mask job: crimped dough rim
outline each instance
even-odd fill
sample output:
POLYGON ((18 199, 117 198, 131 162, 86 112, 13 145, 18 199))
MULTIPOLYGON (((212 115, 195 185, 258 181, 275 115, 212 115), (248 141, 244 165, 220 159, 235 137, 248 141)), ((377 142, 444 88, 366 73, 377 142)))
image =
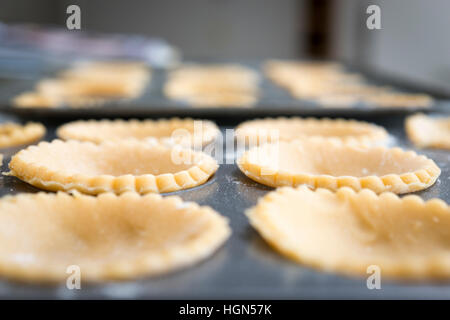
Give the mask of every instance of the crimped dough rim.
MULTIPOLYGON (((286 124, 293 127, 297 125, 299 129, 308 127, 328 130, 331 128, 338 130, 348 130, 349 135, 324 136, 319 134, 310 134, 306 133, 302 135, 300 131, 296 137, 292 139, 281 135, 279 137, 279 141, 290 141, 298 139, 314 138, 319 137, 326 139, 336 139, 346 143, 366 145, 372 145, 378 143, 382 143, 386 141, 388 137, 387 131, 382 127, 365 121, 349 120, 339 118, 335 119, 327 118, 320 118, 280 117, 275 118, 265 118, 252 120, 241 123, 236 128, 236 136, 238 140, 244 141, 248 144, 251 140, 259 144, 267 142, 261 138, 259 134, 251 131, 258 130, 263 128, 267 130, 281 128, 286 124)), ((267 136, 262 138, 267 140, 267 136)))
POLYGON ((46 132, 45 128, 42 124, 38 123, 29 122, 24 125, 22 125, 15 123, 6 123, 0 124, 0 146, 1 148, 21 145, 36 141, 44 136, 46 132), (2 130, 7 132, 7 134, 3 134, 2 130))
MULTIPOLYGON (((158 144, 150 145, 146 143, 134 140, 126 140, 119 142, 105 142, 99 145, 89 142, 82 142, 71 140, 64 142, 60 140, 54 140, 50 142, 42 142, 35 146, 31 146, 19 152, 13 156, 9 164, 10 174, 34 186, 47 190, 56 191, 60 190, 67 191, 74 189, 87 194, 97 194, 107 192, 112 192, 119 194, 129 191, 144 194, 153 192, 160 193, 171 192, 191 188, 203 184, 214 174, 218 167, 217 162, 207 154, 177 147, 169 147, 158 144), (189 169, 181 170, 175 173, 149 174, 134 175, 128 174, 116 176, 109 174, 90 175, 86 174, 76 174, 49 167, 44 163, 38 163, 34 161, 34 155, 44 149, 66 146, 70 148, 76 147, 97 148, 108 147, 121 148, 121 144, 134 147, 160 151, 175 150, 182 155, 190 155, 195 161, 189 169)), ((97 159, 89 159, 94 161, 97 159)))
MULTIPOLYGON (((123 131, 144 131, 150 128, 165 130, 169 127, 172 132, 178 129, 190 131, 190 144, 193 146, 204 146, 214 141, 217 137, 219 133, 219 129, 214 122, 206 120, 197 120, 189 118, 182 119, 178 118, 151 120, 149 119, 141 121, 133 119, 127 121, 122 119, 110 120, 104 119, 99 121, 95 120, 69 122, 61 126, 57 130, 58 137, 64 140, 68 140, 73 139, 83 141, 89 141, 99 143, 110 140, 121 140, 116 136, 108 136, 108 132, 101 133, 101 129, 123 131), (201 130, 202 135, 195 134, 185 127, 194 125, 195 120, 201 122, 201 130)), ((127 139, 133 138, 141 140, 155 139, 161 143, 172 144, 179 143, 176 137, 171 138, 170 136, 157 137, 149 135, 144 138, 130 136, 122 138, 127 139)))
MULTIPOLYGON (((416 195, 409 195, 402 198, 391 192, 387 192, 377 195, 372 190, 366 189, 356 192, 352 188, 345 187, 338 190, 334 193, 327 189, 319 189, 312 191, 304 185, 297 188, 282 187, 259 199, 257 205, 249 209, 245 213, 251 224, 270 245, 285 256, 300 263, 319 270, 367 277, 367 265, 362 265, 357 255, 353 256, 356 262, 348 260, 348 255, 344 255, 336 261, 326 261, 324 255, 315 257, 310 254, 299 252, 297 245, 281 230, 277 226, 274 219, 281 217, 278 210, 275 215, 266 214, 269 210, 268 204, 293 193, 308 193, 320 196, 328 196, 332 195, 343 203, 359 200, 361 204, 368 203, 371 210, 366 212, 367 214, 380 215, 379 207, 373 203, 377 201, 389 205, 397 205, 401 203, 404 208, 405 221, 409 219, 409 207, 414 206, 422 209, 425 217, 442 217, 450 214, 450 206, 440 199, 433 199, 426 201, 416 195)), ((381 276, 411 279, 436 278, 450 278, 450 256, 440 257, 431 255, 420 264, 415 258, 411 261, 404 261, 399 258, 397 262, 382 261, 375 261, 370 265, 378 265, 381 270, 381 276)), ((301 210, 302 203, 298 202, 298 214, 319 214, 308 210, 301 210)), ((339 240, 331 238, 329 242, 331 246, 339 240)), ((317 209, 323 205, 323 201, 319 202, 317 209)), ((389 217, 390 212, 384 214, 389 217)), ((346 233, 354 232, 350 229, 346 233)))
MULTIPOLYGON (((270 143, 266 145, 255 147, 244 153, 237 163, 239 168, 246 176, 259 183, 273 187, 280 187, 284 186, 295 187, 302 185, 306 185, 311 188, 324 188, 332 190, 336 190, 342 187, 349 187, 357 191, 365 188, 370 189, 377 193, 388 191, 399 194, 422 190, 427 188, 435 183, 441 172, 440 168, 436 165, 434 161, 423 155, 419 155, 413 151, 406 151, 397 147, 393 148, 389 148, 382 146, 378 146, 370 148, 371 151, 389 152, 393 155, 401 156, 407 159, 419 158, 425 164, 415 170, 399 174, 395 173, 378 176, 376 175, 369 175, 361 177, 348 175, 334 176, 325 174, 299 173, 292 173, 282 169, 273 171, 270 167, 262 165, 258 163, 251 162, 249 154, 252 152, 256 152, 261 148, 271 147, 270 143)), ((313 143, 314 144, 327 144, 329 147, 348 148, 348 152, 359 150, 359 147, 343 143, 336 140, 317 138, 312 138, 307 141, 301 141, 297 140, 284 143, 289 144, 313 143)))
POLYGON ((445 117, 433 118, 420 113, 407 117, 405 121, 405 126, 406 132, 410 140, 416 145, 420 147, 432 147, 437 148, 450 149, 450 133, 442 132, 439 127, 442 122, 442 124, 446 123, 450 129, 450 117, 445 117), (430 131, 433 131, 433 136, 430 131))
MULTIPOLYGON (((0 199, 0 217, 16 210, 20 210, 22 216, 39 214, 40 218, 36 223, 44 223, 41 219, 47 215, 48 220, 52 220, 52 214, 48 213, 51 206, 58 206, 57 214, 69 219, 73 226, 67 226, 67 221, 58 219, 49 222, 54 230, 49 236, 55 236, 56 231, 60 230, 60 237, 64 237, 69 227, 69 236, 77 236, 68 242, 91 241, 90 234, 79 233, 76 221, 80 219, 91 221, 89 230, 100 242, 108 228, 114 232, 116 227, 123 228, 123 221, 126 225, 135 226, 135 229, 125 228, 124 232, 130 232, 139 239, 132 239, 130 245, 134 242, 151 241, 148 235, 142 235, 142 227, 149 228, 155 217, 159 222, 167 214, 169 223, 177 214, 192 220, 189 225, 178 225, 179 232, 187 232, 182 242, 176 238, 162 246, 154 248, 148 247, 139 247, 143 252, 133 252, 132 256, 122 255, 117 260, 114 252, 117 248, 113 244, 109 250, 110 260, 97 252, 90 256, 80 257, 86 248, 77 252, 80 263, 81 281, 94 281, 135 278, 142 276, 154 276, 192 265, 212 255, 227 239, 231 233, 227 219, 208 206, 200 206, 192 202, 184 202, 177 196, 162 197, 156 193, 143 196, 130 192, 120 195, 105 193, 96 197, 76 193, 72 195, 61 192, 55 194, 42 192, 34 194, 21 194, 13 196, 6 196, 0 199), (67 204, 70 208, 61 213, 61 204, 67 204), (101 215, 95 218, 85 218, 89 215, 94 216, 101 215), (157 212, 162 208, 164 215, 157 212), (96 223, 101 224, 97 227, 91 225, 96 223), (25 208, 30 210, 22 210, 21 205, 25 208), (123 206, 117 209, 109 209, 123 206), (192 228, 197 231, 194 234, 192 228)), ((5 255, 0 255, 0 274, 9 278, 21 281, 44 282, 53 282, 67 279, 71 275, 66 273, 66 267, 75 264, 71 261, 59 261, 67 258, 54 257, 50 253, 46 255, 54 260, 47 263, 38 262, 12 261, 5 251, 5 255)), ((58 248, 59 242, 57 238, 51 248, 57 253, 62 250, 67 241, 61 241, 63 247, 58 248)), ((63 251, 76 251, 78 247, 72 246, 63 251)), ((29 233, 17 234, 17 237, 28 237, 29 233)), ((31 232, 33 237, 40 234, 31 232)), ((2 245, 9 245, 6 240, 2 245)), ((123 245, 120 239, 116 241, 123 245)))

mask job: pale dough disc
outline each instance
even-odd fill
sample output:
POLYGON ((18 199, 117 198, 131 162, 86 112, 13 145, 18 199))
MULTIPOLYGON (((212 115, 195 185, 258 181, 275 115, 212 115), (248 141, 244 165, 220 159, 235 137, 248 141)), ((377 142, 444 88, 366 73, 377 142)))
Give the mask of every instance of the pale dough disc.
POLYGON ((13 156, 9 164, 10 174, 37 187, 47 190, 70 190, 74 189, 87 194, 97 194, 105 192, 113 192, 118 194, 129 191, 133 191, 143 194, 153 192, 170 192, 194 187, 205 183, 214 173, 218 167, 217 162, 207 154, 179 147, 168 147, 158 144, 129 140, 96 144, 88 142, 54 140, 50 143, 42 142, 38 145, 22 150, 13 156))
POLYGON ((96 120, 70 122, 59 127, 57 131, 57 136, 65 140, 73 139, 83 141, 91 141, 97 143, 113 140, 114 141, 132 138, 145 141, 145 140, 154 139, 164 144, 181 144, 185 146, 202 147, 214 141, 219 134, 219 130, 216 124, 210 121, 202 120, 186 119, 172 118, 174 119, 150 120, 141 121, 135 120, 116 120, 112 121, 108 120, 94 121, 96 120))
POLYGON ((13 103, 15 107, 32 108, 54 108, 64 106, 75 108, 85 108, 99 106, 111 100, 136 98, 141 94, 151 77, 151 72, 142 63, 112 61, 110 62, 100 62, 80 64, 72 67, 53 78, 43 79, 37 83, 33 92, 25 92, 13 98, 13 103))
POLYGON ((63 105, 69 106, 71 108, 86 108, 99 106, 104 104, 110 100, 103 98, 95 97, 73 96, 68 96, 64 97, 53 95, 44 94, 39 92, 25 92, 13 98, 12 102, 14 107, 19 108, 57 108, 63 105))
POLYGON ((235 64, 210 64, 206 65, 194 64, 189 64, 181 66, 181 67, 170 72, 169 77, 171 79, 180 79, 190 81, 190 80, 194 81, 198 79, 203 81, 208 80, 217 83, 232 85, 232 83, 237 83, 245 86, 254 83, 258 83, 260 79, 257 73, 253 70, 244 66, 235 64))
POLYGON ((18 95, 13 98, 12 101, 13 106, 19 108, 54 108, 58 107, 61 103, 61 99, 57 97, 53 96, 47 96, 42 94, 38 92, 25 92, 18 95))
POLYGON ((341 188, 335 194, 323 188, 313 191, 304 186, 297 188, 281 188, 260 199, 257 205, 246 212, 252 225, 268 243, 284 255, 300 263, 320 270, 331 271, 368 277, 367 268, 371 266, 378 266, 382 277, 423 278, 450 278, 450 207, 439 198, 424 202, 419 196, 412 195, 401 198, 392 193, 384 193, 378 196, 371 191, 366 189, 358 193, 349 188, 341 188))
POLYGON ((311 99, 326 107, 335 106, 350 106, 359 101, 361 101, 375 107, 428 107, 432 105, 433 99, 429 96, 425 94, 415 94, 398 92, 394 92, 391 88, 369 84, 365 78, 361 75, 347 72, 341 65, 333 63, 321 62, 311 62, 270 60, 265 63, 264 69, 267 77, 277 84, 289 91, 291 95, 299 99, 311 99))
POLYGON ((164 89, 166 94, 171 97, 181 97, 192 95, 202 95, 213 94, 218 95, 232 92, 236 94, 255 94, 255 88, 254 84, 250 82, 234 81, 226 81, 225 78, 212 78, 212 76, 206 77, 206 75, 198 78, 191 77, 179 79, 179 77, 171 77, 164 89))
POLYGON ((184 202, 178 197, 173 196, 164 198, 155 194, 143 196, 131 192, 118 196, 108 193, 95 197, 78 194, 70 195, 62 192, 55 194, 44 193, 9 196, 0 199, 0 275, 22 281, 46 282, 51 281, 66 281, 73 271, 67 272, 69 266, 78 266, 81 276, 81 282, 117 279, 128 279, 165 273, 194 264, 208 257, 224 243, 231 233, 227 219, 208 207, 201 207, 191 202, 184 202))
POLYGON ((111 78, 99 81, 94 78, 89 78, 87 79, 49 79, 41 80, 37 85, 37 91, 43 96, 56 97, 62 100, 69 100, 78 97, 84 97, 117 98, 132 98, 137 96, 141 93, 144 83, 120 78, 117 79, 111 78))
POLYGON ((379 126, 365 122, 353 120, 335 119, 330 119, 300 118, 295 117, 293 118, 270 118, 253 120, 242 123, 236 128, 236 135, 237 139, 243 141, 248 145, 265 143, 266 142, 276 142, 277 137, 281 141, 292 141, 298 139, 304 139, 314 137, 319 137, 337 139, 346 143, 352 143, 364 145, 372 145, 386 142, 388 135, 385 129, 379 126))
POLYGON ((325 188, 333 190, 346 186, 359 190, 363 188, 371 189, 377 193, 388 191, 400 194, 426 189, 435 183, 441 171, 434 161, 412 151, 405 151, 399 148, 374 147, 370 148, 353 146, 336 141, 317 138, 303 141, 281 142, 277 144, 268 144, 250 149, 238 160, 239 169, 248 177, 258 182, 272 187, 308 185, 312 188, 325 188))
POLYGON ((423 114, 415 114, 417 115, 410 116, 406 119, 405 124, 406 131, 409 138, 414 144, 420 147, 430 147, 446 149, 450 149, 450 117, 443 117, 435 118, 429 117, 423 114))
POLYGON ((99 62, 78 64, 60 74, 60 77, 65 80, 74 81, 80 83, 86 83, 92 86, 90 90, 97 89, 97 91, 92 92, 97 95, 104 92, 108 95, 114 95, 121 94, 125 97, 134 97, 140 94, 144 87, 151 80, 151 70, 142 63, 136 62, 128 62, 113 61, 109 62, 99 62))
POLYGON ((196 107, 220 107, 224 106, 237 107, 248 107, 253 105, 258 99, 258 93, 259 77, 256 72, 243 66, 230 64, 220 64, 216 65, 186 65, 170 73, 167 81, 164 87, 164 93, 168 98, 187 102, 196 107))
POLYGON ((36 141, 40 139, 45 135, 46 131, 45 127, 39 123, 33 123, 31 122, 24 125, 13 123, 6 123, 0 124, 0 148, 4 148, 26 144, 36 141))
POLYGON ((426 108, 430 107, 433 103, 433 99, 429 96, 425 94, 419 94, 397 93, 387 93, 383 94, 375 95, 370 95, 364 98, 367 103, 372 104, 379 107, 421 107, 426 108))
POLYGON ((113 61, 108 62, 104 61, 99 61, 97 62, 89 62, 76 64, 69 69, 62 72, 60 76, 64 78, 81 78, 83 79, 92 77, 95 78, 119 77, 144 77, 149 74, 149 70, 147 66, 140 62, 135 62, 113 61))
POLYGON ((328 96, 323 96, 316 99, 316 101, 320 106, 328 108, 351 108, 355 106, 359 101, 360 100, 358 96, 356 95, 326 95, 328 96))
POLYGON ((258 100, 257 96, 250 94, 244 94, 226 93, 221 94, 207 94, 199 96, 194 96, 184 99, 195 107, 200 107, 198 108, 207 107, 216 107, 220 106, 227 107, 240 107, 245 108, 253 106, 258 100))
POLYGON ((290 91, 293 96, 302 99, 318 99, 318 103, 329 96, 341 96, 341 102, 345 95, 356 97, 377 92, 385 89, 365 84, 363 77, 357 74, 346 73, 341 65, 335 63, 280 61, 273 60, 266 63, 264 68, 266 75, 274 82, 290 91))

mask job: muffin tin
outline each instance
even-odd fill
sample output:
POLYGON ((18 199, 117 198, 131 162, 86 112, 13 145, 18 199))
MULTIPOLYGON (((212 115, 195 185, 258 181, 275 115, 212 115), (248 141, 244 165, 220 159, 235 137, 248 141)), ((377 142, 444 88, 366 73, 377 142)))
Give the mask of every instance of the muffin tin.
MULTIPOLYGON (((64 282, 55 286, 44 286, 15 283, 4 280, 0 280, 0 298, 62 298, 66 299, 115 298, 168 298, 172 299, 221 298, 274 298, 298 299, 305 298, 426 298, 450 299, 450 285, 425 281, 418 283, 408 283, 396 282, 381 278, 381 290, 369 290, 366 285, 366 278, 353 278, 340 276, 335 274, 318 272, 289 261, 269 247, 251 226, 243 213, 248 208, 254 205, 258 199, 273 189, 259 184, 245 177, 234 164, 223 163, 213 177, 205 184, 195 188, 173 193, 188 201, 194 201, 202 205, 208 205, 229 218, 233 233, 230 239, 212 257, 197 265, 168 275, 125 282, 115 282, 91 285, 82 283, 82 290, 67 290, 64 282)), ((435 185, 424 191, 415 193, 426 199, 438 197, 450 203, 450 154, 447 150, 415 150, 433 159, 443 171, 435 185)), ((392 144, 405 148, 414 149, 413 145, 406 139, 403 126, 404 116, 393 116, 388 118, 364 119, 384 126, 392 136, 392 144)), ((39 190, 13 177, 0 176, 0 195, 13 194, 20 192, 35 192, 39 190)), ((55 138, 55 127, 61 123, 46 122, 48 130, 46 141, 55 138)), ((1 151, 6 155, 2 170, 7 171, 7 164, 11 156, 18 148, 1 151)), ((239 124, 235 121, 227 123, 220 123, 222 131, 239 124)), ((232 152, 224 153, 224 158, 229 161, 234 157, 232 152)))

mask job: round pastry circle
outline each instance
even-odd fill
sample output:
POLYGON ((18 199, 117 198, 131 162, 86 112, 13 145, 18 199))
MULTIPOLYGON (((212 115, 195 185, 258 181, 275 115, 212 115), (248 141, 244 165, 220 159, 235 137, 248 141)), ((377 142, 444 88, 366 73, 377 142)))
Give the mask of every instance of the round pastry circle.
POLYGON ((195 107, 200 107, 198 108, 207 107, 216 107, 220 106, 229 107, 250 107, 258 100, 257 96, 253 94, 241 93, 227 92, 219 94, 207 94, 196 96, 192 96, 185 99, 195 107))
POLYGON ((186 65, 179 69, 171 72, 167 81, 164 87, 164 92, 167 97, 177 100, 184 101, 196 107, 219 107, 223 106, 236 107, 249 107, 253 105, 258 98, 258 89, 259 75, 254 71, 244 66, 223 64, 224 65, 186 65))
POLYGON ((87 194, 97 194, 105 192, 113 192, 118 194, 129 191, 145 194, 152 192, 171 192, 194 187, 205 183, 214 173, 218 167, 217 162, 211 157, 204 153, 178 147, 168 147, 158 144, 152 144, 131 140, 115 142, 106 142, 98 145, 88 142, 54 140, 50 143, 42 142, 36 146, 31 146, 19 152, 13 156, 9 164, 10 174, 28 183, 40 188, 53 191, 62 190, 68 191, 74 189, 87 194))
POLYGON ((384 93, 376 95, 370 95, 365 98, 365 103, 372 104, 378 107, 418 107, 427 108, 431 107, 434 101, 431 97, 425 94, 396 93, 395 92, 391 93, 384 93))
POLYGON ((401 198, 390 192, 377 195, 372 191, 365 189, 356 194, 351 188, 343 188, 334 193, 323 188, 313 191, 304 186, 296 188, 281 188, 260 199, 257 205, 246 212, 251 224, 267 242, 284 255, 300 263, 322 270, 367 276, 367 268, 372 265, 379 266, 382 276, 414 278, 432 277, 439 278, 450 278, 450 253, 448 244, 450 243, 450 207, 440 199, 435 199, 424 202, 419 196, 411 195, 401 198))
POLYGON ((248 177, 262 184, 274 187, 307 185, 312 188, 326 188, 332 190, 347 186, 357 190, 368 188, 378 193, 389 191, 399 194, 426 189, 435 183, 441 171, 434 161, 412 151, 405 151, 399 148, 388 148, 384 147, 362 148, 327 139, 310 139, 305 141, 280 142, 279 144, 268 144, 250 149, 238 161, 239 168, 248 177))
POLYGON ((201 120, 172 118, 174 119, 150 120, 141 121, 137 120, 113 120, 102 120, 76 121, 65 124, 58 128, 57 132, 57 136, 65 140, 73 139, 83 141, 89 141, 97 143, 112 140, 134 139, 141 140, 155 139, 164 144, 180 144, 188 146, 204 146, 214 141, 219 133, 217 125, 211 121, 201 120))
POLYGON ((31 122, 24 125, 13 123, 8 123, 0 124, 0 148, 15 146, 29 143, 33 142, 41 138, 45 135, 46 131, 45 127, 39 123, 31 123, 31 122))
POLYGON ((238 140, 245 140, 246 144, 261 144, 265 142, 276 142, 274 140, 279 139, 279 141, 289 141, 314 137, 332 138, 340 140, 347 143, 370 144, 382 143, 386 141, 388 137, 386 130, 382 127, 362 121, 338 119, 330 119, 302 118, 295 117, 291 118, 270 118, 253 120, 242 123, 236 128, 236 136, 238 140), (272 139, 271 133, 275 134, 272 139))
POLYGON ((49 96, 44 95, 38 92, 25 92, 16 96, 12 99, 12 103, 14 107, 19 108, 54 108, 58 107, 61 103, 61 99, 59 97, 49 96))
POLYGON ((437 148, 450 149, 450 117, 431 118, 423 114, 417 114, 408 117, 405 122, 405 126, 408 137, 414 144, 420 147, 432 147, 437 148))
POLYGON ((71 195, 61 192, 54 194, 40 192, 36 194, 22 194, 15 196, 6 196, 0 200, 0 275, 24 281, 36 281, 40 282, 66 280, 68 276, 66 269, 73 265, 80 267, 82 281, 97 281, 111 279, 126 279, 163 273, 191 265, 210 256, 230 235, 228 220, 209 207, 201 207, 191 202, 183 202, 178 196, 164 197, 154 194, 142 196, 131 192, 118 196, 111 193, 105 193, 96 197, 78 194, 71 195))

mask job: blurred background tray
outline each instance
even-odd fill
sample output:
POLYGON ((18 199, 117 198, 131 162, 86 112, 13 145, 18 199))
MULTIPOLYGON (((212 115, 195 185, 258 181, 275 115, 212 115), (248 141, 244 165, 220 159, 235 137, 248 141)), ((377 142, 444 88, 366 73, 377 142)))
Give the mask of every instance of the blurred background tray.
MULTIPOLYGON (((449 104, 450 91, 422 85, 411 80, 407 80, 391 77, 353 66, 345 65, 347 70, 363 74, 371 84, 394 87, 396 89, 407 92, 426 93, 436 99, 430 108, 418 107, 381 107, 371 106, 359 103, 350 107, 324 106, 312 101, 296 99, 286 90, 278 86, 269 79, 265 77, 261 69, 264 61, 222 61, 214 61, 214 63, 236 63, 250 68, 258 72, 261 78, 259 101, 252 107, 229 107, 225 106, 211 107, 196 107, 183 102, 168 99, 162 91, 167 77, 167 71, 163 69, 156 69, 152 71, 152 79, 140 97, 134 99, 110 102, 97 107, 75 108, 62 107, 58 108, 16 108, 11 104, 11 100, 14 96, 23 92, 32 90, 34 86, 42 77, 35 75, 40 73, 50 76, 59 70, 54 67, 47 70, 34 70, 30 67, 28 78, 14 79, 8 81, 0 87, 0 110, 32 119, 64 118, 69 119, 75 118, 136 117, 167 117, 171 116, 213 118, 234 118, 238 113, 240 117, 258 117, 288 115, 311 116, 337 116, 344 117, 401 114, 445 110, 449 104)), ((212 61, 194 60, 194 63, 211 63, 212 61)))

